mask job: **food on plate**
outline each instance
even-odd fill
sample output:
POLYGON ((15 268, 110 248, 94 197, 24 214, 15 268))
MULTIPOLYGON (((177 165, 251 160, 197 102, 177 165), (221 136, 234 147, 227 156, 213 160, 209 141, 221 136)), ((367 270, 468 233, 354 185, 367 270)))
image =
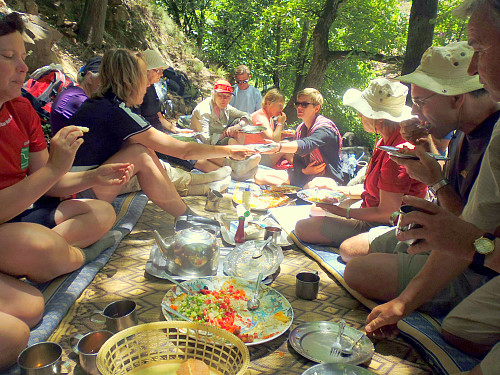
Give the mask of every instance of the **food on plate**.
POLYGON ((298 197, 312 203, 335 204, 340 202, 346 199, 346 197, 343 193, 326 189, 309 189, 307 190, 303 190, 298 193, 298 197))
POLYGON ((293 194, 298 192, 301 188, 296 186, 288 185, 282 185, 280 186, 271 186, 271 191, 281 194, 293 194))
MULTIPOLYGON (((282 206, 290 201, 290 198, 283 194, 278 192, 276 192, 269 190, 271 191, 252 192, 250 200, 250 209, 263 210, 270 208, 282 206)), ((242 204, 242 191, 233 196, 233 201, 238 204, 242 204)))
POLYGON ((403 153, 401 154, 416 156, 416 151, 413 149, 408 148, 407 146, 403 146, 403 147, 398 149, 398 152, 403 153))
POLYGON ((188 359, 187 361, 182 364, 179 368, 176 373, 178 375, 208 375, 210 374, 210 370, 209 366, 204 363, 203 361, 195 359, 188 359))
POLYGON ((77 126, 78 129, 84 133, 89 132, 89 128, 87 127, 81 126, 77 126))

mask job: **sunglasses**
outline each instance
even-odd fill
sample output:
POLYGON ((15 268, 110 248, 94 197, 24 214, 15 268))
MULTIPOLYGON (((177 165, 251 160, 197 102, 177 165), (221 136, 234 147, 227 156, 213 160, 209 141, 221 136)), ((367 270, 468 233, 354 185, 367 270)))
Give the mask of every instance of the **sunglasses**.
POLYGON ((308 102, 296 102, 298 101, 294 102, 294 106, 297 108, 299 107, 306 108, 310 105, 314 105, 314 103, 308 102))
POLYGON ((157 69, 151 69, 158 74, 163 74, 164 69, 160 68, 155 68, 157 69))
POLYGON ((250 81, 249 79, 245 79, 245 80, 236 81, 238 85, 239 84, 245 84, 249 82, 250 81))

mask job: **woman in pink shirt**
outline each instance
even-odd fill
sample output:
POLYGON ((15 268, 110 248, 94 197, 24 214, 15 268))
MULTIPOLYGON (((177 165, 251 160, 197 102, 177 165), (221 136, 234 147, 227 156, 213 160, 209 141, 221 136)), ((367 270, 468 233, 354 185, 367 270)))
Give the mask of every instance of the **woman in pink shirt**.
MULTIPOLYGON (((254 126, 262 126, 266 128, 262 133, 256 134, 245 134, 244 144, 262 144, 281 141, 281 134, 286 120, 286 116, 283 112, 283 108, 285 103, 285 97, 278 89, 272 89, 267 92, 262 101, 262 108, 252 114, 252 122, 254 126), (275 124, 274 117, 278 117, 275 124)), ((276 154, 262 155, 262 159, 260 164, 267 165, 273 168, 282 156, 281 152, 276 154)))

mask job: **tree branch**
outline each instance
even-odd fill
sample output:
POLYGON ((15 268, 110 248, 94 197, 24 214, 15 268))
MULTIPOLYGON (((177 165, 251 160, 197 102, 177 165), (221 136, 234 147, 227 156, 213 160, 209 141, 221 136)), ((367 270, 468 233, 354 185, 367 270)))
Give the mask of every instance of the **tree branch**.
POLYGON ((395 64, 400 63, 404 60, 404 56, 390 56, 378 53, 372 53, 365 51, 354 50, 334 51, 330 50, 328 54, 328 61, 331 62, 335 60, 345 59, 350 56, 353 56, 367 59, 380 62, 387 63, 395 64))

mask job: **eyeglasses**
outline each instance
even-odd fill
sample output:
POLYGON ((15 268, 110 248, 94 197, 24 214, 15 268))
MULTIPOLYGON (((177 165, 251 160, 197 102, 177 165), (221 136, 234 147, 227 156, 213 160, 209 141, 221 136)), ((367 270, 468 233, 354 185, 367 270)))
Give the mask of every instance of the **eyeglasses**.
POLYGON ((244 79, 246 80, 241 80, 237 81, 239 80, 236 81, 238 85, 239 84, 245 84, 249 82, 251 80, 247 79, 244 79))
POLYGON ((224 93, 217 93, 218 96, 223 99, 227 100, 232 98, 232 94, 224 93))
POLYGON ((436 93, 434 93, 423 99, 414 99, 412 98, 413 103, 418 109, 422 110, 423 108, 426 104, 429 99, 434 96, 438 94, 436 93))
POLYGON ((164 69, 160 68, 155 68, 157 69, 151 69, 158 74, 163 74, 164 69))
POLYGON ((314 103, 308 102, 297 102, 297 100, 294 104, 294 105, 297 109, 298 107, 307 108, 307 106, 312 105, 314 105, 314 103))

